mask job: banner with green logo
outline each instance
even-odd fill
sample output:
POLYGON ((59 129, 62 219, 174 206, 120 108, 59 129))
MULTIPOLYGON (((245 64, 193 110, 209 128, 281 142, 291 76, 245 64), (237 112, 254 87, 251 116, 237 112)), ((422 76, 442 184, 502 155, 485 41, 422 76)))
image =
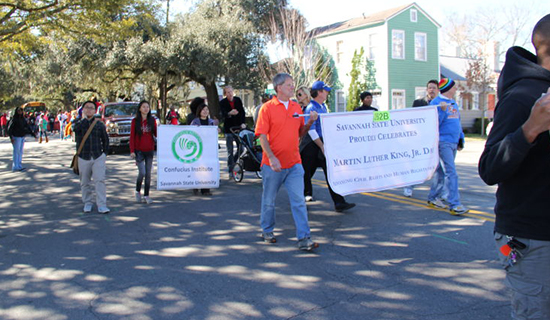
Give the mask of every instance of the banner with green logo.
POLYGON ((219 188, 219 182, 218 133, 216 126, 186 126, 162 125, 158 128, 157 151, 158 155, 157 190, 177 189, 219 188))

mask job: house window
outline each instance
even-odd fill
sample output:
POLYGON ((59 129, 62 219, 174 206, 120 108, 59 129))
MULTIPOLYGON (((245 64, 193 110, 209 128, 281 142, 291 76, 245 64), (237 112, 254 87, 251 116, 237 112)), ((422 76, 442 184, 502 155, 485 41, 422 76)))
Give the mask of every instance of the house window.
POLYGON ((337 41, 336 44, 336 61, 337 63, 341 63, 343 60, 343 53, 344 55, 343 48, 343 41, 337 41))
POLYGON ((472 110, 478 110, 480 109, 479 98, 479 93, 477 92, 472 92, 472 110))
POLYGON ((427 59, 427 37, 426 33, 415 32, 415 60, 420 61, 426 61, 427 59))
POLYGON ((392 109, 404 109, 406 104, 406 100, 405 97, 406 91, 401 89, 395 89, 393 90, 392 91, 392 109))
POLYGON ((377 38, 377 34, 370 34, 369 37, 369 46, 368 59, 371 60, 375 60, 376 56, 376 48, 377 38))
POLYGON ((421 99, 425 97, 426 95, 426 88, 424 87, 415 87, 415 99, 421 99))
POLYGON ((335 112, 345 112, 346 110, 346 101, 343 90, 337 90, 336 93, 336 101, 335 112))
POLYGON ((415 9, 411 9, 410 12, 410 18, 411 22, 417 22, 417 10, 415 9))
POLYGON ((404 30, 392 30, 392 58, 395 59, 405 59, 405 34, 404 30))

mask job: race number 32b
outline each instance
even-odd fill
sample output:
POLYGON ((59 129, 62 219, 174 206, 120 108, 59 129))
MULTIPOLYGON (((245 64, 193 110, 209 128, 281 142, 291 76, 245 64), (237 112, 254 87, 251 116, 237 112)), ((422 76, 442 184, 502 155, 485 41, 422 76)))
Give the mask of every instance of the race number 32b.
POLYGON ((389 121, 390 119, 390 115, 389 111, 375 111, 373 114, 373 120, 374 122, 389 121))

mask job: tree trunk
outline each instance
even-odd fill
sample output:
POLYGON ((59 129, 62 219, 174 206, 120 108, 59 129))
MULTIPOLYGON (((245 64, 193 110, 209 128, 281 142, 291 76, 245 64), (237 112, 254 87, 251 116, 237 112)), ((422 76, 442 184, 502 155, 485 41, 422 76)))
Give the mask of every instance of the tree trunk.
POLYGON ((221 114, 219 106, 219 97, 216 84, 215 81, 209 81, 211 82, 207 82, 201 83, 203 86, 207 95, 208 104, 210 112, 211 117, 217 119, 221 121, 224 119, 221 119, 221 114))
POLYGON ((160 84, 159 85, 160 97, 161 105, 161 109, 159 114, 160 120, 162 124, 166 124, 166 111, 168 110, 167 105, 167 79, 166 75, 164 75, 161 80, 160 84))

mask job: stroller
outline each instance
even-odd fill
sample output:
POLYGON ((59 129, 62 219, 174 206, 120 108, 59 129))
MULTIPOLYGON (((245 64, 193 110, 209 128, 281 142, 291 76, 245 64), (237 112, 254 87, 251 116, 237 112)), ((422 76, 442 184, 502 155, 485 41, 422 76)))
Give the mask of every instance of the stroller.
POLYGON ((256 176, 261 179, 261 168, 262 150, 260 145, 256 141, 254 132, 247 128, 241 130, 240 127, 234 127, 229 129, 237 141, 237 153, 235 157, 235 164, 232 170, 231 175, 236 182, 241 182, 244 176, 245 171, 255 172, 256 176))

